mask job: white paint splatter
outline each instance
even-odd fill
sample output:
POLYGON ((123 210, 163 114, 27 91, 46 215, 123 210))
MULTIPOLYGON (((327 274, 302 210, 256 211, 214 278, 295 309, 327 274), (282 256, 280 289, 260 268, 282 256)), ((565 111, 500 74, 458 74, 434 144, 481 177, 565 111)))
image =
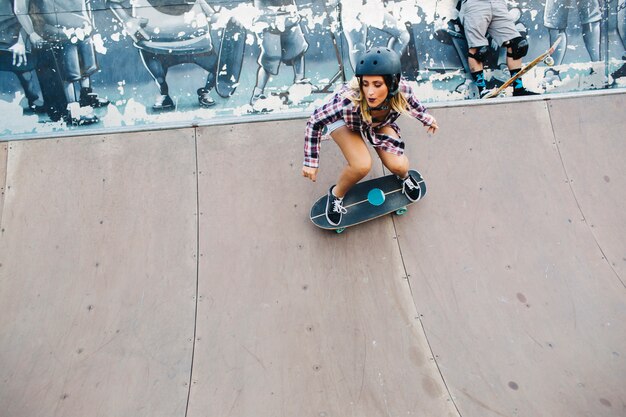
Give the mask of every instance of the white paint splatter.
POLYGON ((107 53, 107 49, 104 45, 104 42, 102 38, 101 34, 97 33, 92 37, 92 39, 96 52, 104 55, 105 54, 107 53))

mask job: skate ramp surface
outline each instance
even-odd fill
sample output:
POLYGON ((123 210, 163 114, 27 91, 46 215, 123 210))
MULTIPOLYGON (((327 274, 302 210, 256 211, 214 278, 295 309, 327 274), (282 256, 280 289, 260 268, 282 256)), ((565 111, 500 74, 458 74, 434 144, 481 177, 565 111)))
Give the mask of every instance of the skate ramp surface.
MULTIPOLYGON (((433 109, 442 130, 430 138, 411 119, 401 119, 409 157, 428 182, 428 195, 404 216, 390 216, 335 234, 315 228, 308 219, 309 206, 334 182, 343 161, 335 144, 324 142, 318 181, 313 184, 300 177, 304 120, 218 126, 154 132, 0 143, 0 226, 0 415, 9 417, 140 416, 306 416, 317 417, 372 416, 623 416, 626 412, 626 241, 626 145, 624 141, 626 93, 522 102, 497 101, 482 105, 433 109)), ((384 174, 377 159, 370 178, 384 174)))

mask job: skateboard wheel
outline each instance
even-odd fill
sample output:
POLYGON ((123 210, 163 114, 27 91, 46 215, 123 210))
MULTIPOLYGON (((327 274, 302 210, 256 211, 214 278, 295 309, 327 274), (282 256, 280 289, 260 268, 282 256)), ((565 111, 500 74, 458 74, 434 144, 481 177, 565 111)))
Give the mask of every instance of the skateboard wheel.
POLYGON ((404 215, 408 210, 407 206, 403 207, 397 210, 396 211, 395 213, 400 216, 400 215, 404 215))
POLYGON ((549 66, 553 66, 555 62, 554 60, 555 59, 550 56, 547 56, 544 60, 545 65, 549 66))
POLYGON ((335 232, 338 234, 343 233, 345 230, 345 228, 337 228, 339 229, 335 229, 335 232))

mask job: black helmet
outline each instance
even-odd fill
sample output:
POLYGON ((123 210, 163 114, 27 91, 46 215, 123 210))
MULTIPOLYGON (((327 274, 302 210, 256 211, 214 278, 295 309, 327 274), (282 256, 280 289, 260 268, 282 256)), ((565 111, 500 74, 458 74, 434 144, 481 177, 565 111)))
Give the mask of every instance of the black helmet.
POLYGON ((355 75, 360 78, 365 75, 382 75, 386 82, 391 95, 397 94, 401 71, 401 63, 400 58, 397 53, 390 49, 385 47, 375 47, 368 50, 360 56, 355 69, 355 75))

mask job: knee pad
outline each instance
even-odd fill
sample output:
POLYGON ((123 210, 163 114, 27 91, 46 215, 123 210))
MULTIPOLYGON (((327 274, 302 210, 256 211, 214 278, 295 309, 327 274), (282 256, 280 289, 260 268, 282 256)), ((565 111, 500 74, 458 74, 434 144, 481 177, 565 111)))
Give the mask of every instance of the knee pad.
POLYGON ((527 55, 529 45, 528 40, 524 37, 521 36, 514 38, 506 43, 505 44, 506 48, 511 48, 510 52, 507 51, 507 56, 508 56, 514 59, 519 59, 527 55))
POLYGON ((483 46, 479 48, 478 47, 476 52, 472 54, 473 53, 468 53, 468 57, 472 58, 480 62, 484 62, 488 57, 489 53, 489 47, 487 46, 483 46))

